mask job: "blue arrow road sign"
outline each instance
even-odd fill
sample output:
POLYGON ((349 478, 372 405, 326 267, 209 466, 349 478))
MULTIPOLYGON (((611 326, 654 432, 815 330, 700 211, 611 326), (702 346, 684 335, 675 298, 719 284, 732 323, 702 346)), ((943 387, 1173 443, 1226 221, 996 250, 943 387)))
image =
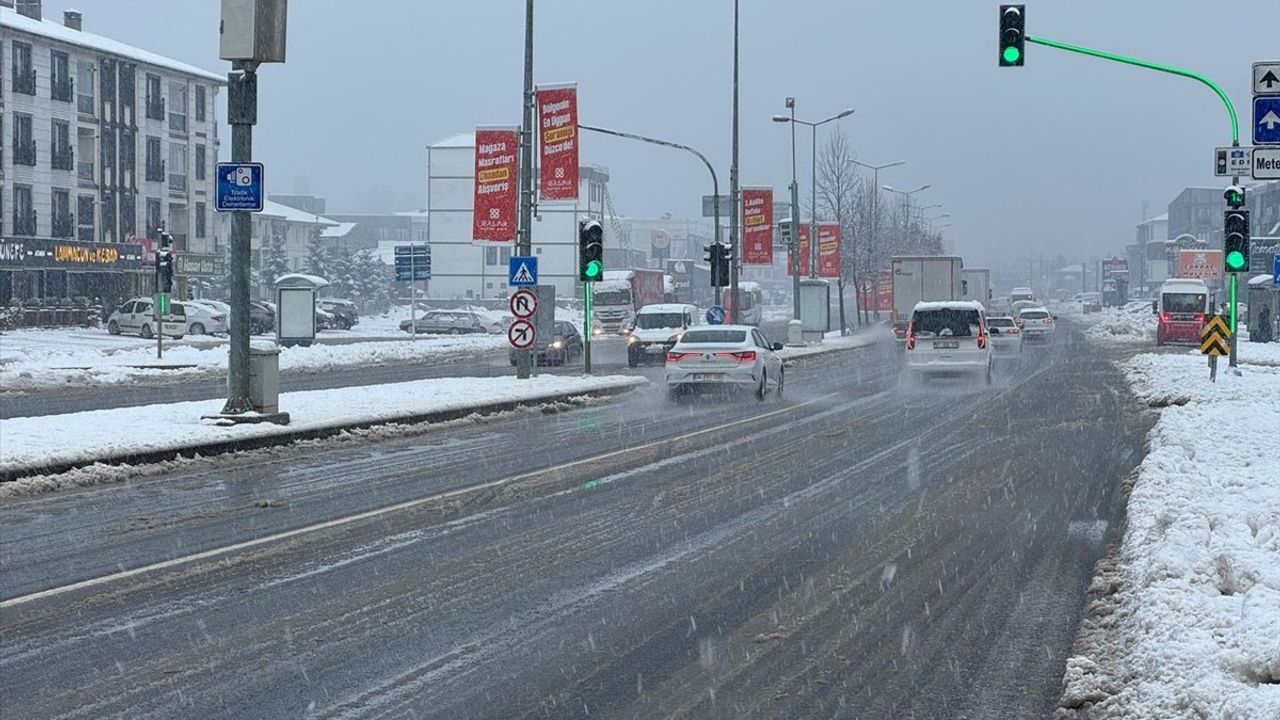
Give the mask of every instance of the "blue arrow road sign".
POLYGON ((724 307, 720 306, 713 306, 706 311, 705 318, 707 323, 713 325, 719 325, 724 323, 726 314, 724 307))
POLYGON ((1280 254, 1273 255, 1273 275, 1272 282, 1274 286, 1280 286, 1280 254))
POLYGON ((1254 145, 1265 144, 1280 144, 1280 96, 1255 96, 1253 104, 1253 141, 1254 145))
POLYGON ((509 262, 508 287, 537 287, 538 271, 537 258, 532 256, 511 256, 509 262))
POLYGON ((243 210, 258 212, 263 211, 264 191, 264 169, 262 163, 217 163, 216 168, 216 202, 215 207, 217 211, 230 211, 243 210))

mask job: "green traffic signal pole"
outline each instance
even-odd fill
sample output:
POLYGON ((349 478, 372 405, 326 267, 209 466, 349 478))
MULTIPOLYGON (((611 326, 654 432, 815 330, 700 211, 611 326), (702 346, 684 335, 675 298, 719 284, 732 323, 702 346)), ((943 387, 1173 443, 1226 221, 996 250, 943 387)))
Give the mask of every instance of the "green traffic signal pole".
MULTIPOLYGON (((1213 90, 1226 108, 1230 118, 1232 135, 1232 147, 1239 147, 1237 114, 1229 98, 1220 86, 1202 74, 1185 69, 1053 40, 1036 36, 1027 35, 1025 41, 1098 58, 1122 63, 1188 78, 1199 82, 1213 90)), ((1231 336, 1230 357, 1230 367, 1237 367, 1237 291, 1238 273, 1232 271, 1229 275, 1230 323, 1231 336)), ((1232 178, 1232 185, 1238 184, 1239 177, 1232 178)))

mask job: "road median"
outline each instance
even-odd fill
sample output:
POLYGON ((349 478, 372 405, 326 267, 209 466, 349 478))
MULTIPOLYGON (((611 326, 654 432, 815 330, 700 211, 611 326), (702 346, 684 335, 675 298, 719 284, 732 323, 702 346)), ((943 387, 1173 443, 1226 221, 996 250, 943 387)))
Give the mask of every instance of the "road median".
POLYGON ((543 375, 530 379, 469 377, 429 379, 400 383, 285 393, 280 396, 280 408, 294 419, 288 427, 266 424, 221 425, 199 418, 219 412, 221 399, 98 410, 76 413, 0 420, 0 483, 33 476, 54 474, 94 465, 144 464, 195 456, 207 456, 288 444, 299 440, 322 438, 353 430, 393 424, 437 423, 587 397, 618 395, 648 384, 644 378, 625 376, 563 376, 543 375))

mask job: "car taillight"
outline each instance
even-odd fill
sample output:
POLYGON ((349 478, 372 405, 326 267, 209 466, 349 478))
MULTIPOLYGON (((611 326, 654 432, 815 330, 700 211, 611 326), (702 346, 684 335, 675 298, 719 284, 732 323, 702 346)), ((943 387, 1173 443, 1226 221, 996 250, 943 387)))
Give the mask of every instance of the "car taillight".
POLYGON ((675 352, 669 351, 666 355, 666 362, 678 362, 686 358, 698 356, 698 353, 688 352, 675 352))
POLYGON ((756 358, 756 354, 755 351, 743 351, 739 352, 718 352, 714 353, 715 357, 720 358, 729 358, 734 359, 740 362, 754 362, 756 358))
POLYGON ((1166 313, 1162 315, 1162 322, 1166 323, 1171 322, 1171 314, 1167 313, 1166 313))
POLYGON ((1050 318, 1046 318, 1041 321, 1045 324, 1052 324, 1053 321, 1051 317, 1050 318))
POLYGON ((906 340, 906 350, 913 350, 915 346, 916 340, 913 329, 908 329, 906 340))
POLYGON ((987 342, 987 335, 984 333, 980 333, 977 337, 977 345, 979 349, 985 349, 987 342))
POLYGON ((1020 333, 1018 328, 1010 328, 1007 330, 1008 334, 1016 335, 1020 333))
POLYGON ((906 329, 901 327, 894 327, 894 333, 900 337, 906 335, 906 329))
POLYGON ((1203 324, 1205 318, 1205 314, 1197 314, 1195 318, 1196 322, 1199 324, 1203 324))
POLYGON ((1016 323, 1019 327, 1023 327, 1025 324, 1025 320, 1022 318, 1017 318, 1016 323))

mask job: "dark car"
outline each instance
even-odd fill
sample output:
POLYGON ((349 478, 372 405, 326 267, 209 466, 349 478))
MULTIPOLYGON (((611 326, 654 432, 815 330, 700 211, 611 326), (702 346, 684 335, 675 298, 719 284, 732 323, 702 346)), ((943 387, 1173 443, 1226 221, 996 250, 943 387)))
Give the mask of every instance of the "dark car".
POLYGON ((250 334, 264 334, 273 331, 275 326, 275 313, 273 307, 269 304, 255 301, 250 303, 250 334))
MULTIPOLYGON (((537 362, 539 366, 564 365, 573 361, 584 353, 583 339, 577 328, 571 323, 557 320, 554 324, 555 332, 549 343, 544 344, 540 342, 537 357, 537 362)), ((510 362, 513 367, 517 364, 516 352, 513 348, 509 353, 510 362)))
POLYGON ((348 330, 358 324, 358 309, 354 302, 349 300, 329 298, 322 298, 317 301, 317 306, 331 315, 330 326, 339 329, 348 330))
POLYGON ((489 332, 479 316, 472 312, 461 310, 432 310, 419 317, 413 322, 407 320, 400 322, 400 329, 406 332, 415 332, 419 334, 453 334, 484 333, 489 332))

